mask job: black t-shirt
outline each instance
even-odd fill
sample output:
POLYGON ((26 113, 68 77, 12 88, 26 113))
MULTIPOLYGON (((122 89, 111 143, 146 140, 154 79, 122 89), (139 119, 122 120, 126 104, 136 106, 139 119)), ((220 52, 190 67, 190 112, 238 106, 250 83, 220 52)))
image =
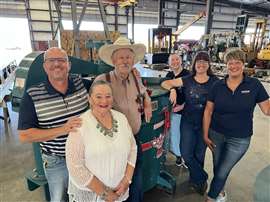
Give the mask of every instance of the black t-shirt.
POLYGON ((207 100, 208 93, 209 93, 213 85, 219 79, 215 76, 210 76, 207 82, 202 83, 198 83, 194 78, 194 75, 190 75, 182 78, 183 82, 183 90, 185 97, 185 105, 183 110, 183 114, 185 118, 193 124, 198 125, 200 128, 202 125, 202 120, 205 107, 207 100))
POLYGON ((253 115, 256 104, 264 101, 270 98, 260 81, 254 78, 244 76, 243 80, 235 90, 234 92, 229 89, 226 82, 226 78, 216 82, 208 96, 208 100, 214 103, 214 110, 212 116, 211 124, 210 128, 215 131, 230 137, 243 138, 251 136, 253 133, 253 115))
MULTIPOLYGON (((172 79, 176 79, 177 78, 186 76, 190 74, 190 72, 186 69, 182 69, 182 70, 178 75, 174 75, 174 72, 172 71, 168 72, 166 76, 166 78, 172 79)), ((185 99, 182 88, 178 88, 176 89, 177 97, 177 103, 178 105, 182 105, 185 101, 185 99)), ((182 110, 178 112, 175 113, 179 114, 182 114, 182 110)))

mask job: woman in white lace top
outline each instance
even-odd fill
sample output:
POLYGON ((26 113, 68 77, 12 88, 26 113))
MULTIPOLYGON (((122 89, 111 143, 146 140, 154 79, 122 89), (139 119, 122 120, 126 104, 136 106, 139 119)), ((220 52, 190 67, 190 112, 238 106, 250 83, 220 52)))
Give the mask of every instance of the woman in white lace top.
POLYGON ((137 146, 129 124, 125 116, 121 113, 111 109, 113 100, 111 88, 108 82, 100 81, 93 83, 89 92, 89 100, 91 109, 81 115, 82 125, 77 131, 70 134, 66 143, 66 158, 69 175, 69 186, 68 190, 70 201, 80 202, 85 201, 93 202, 114 201, 125 201, 128 197, 128 188, 131 183, 136 160, 137 146))

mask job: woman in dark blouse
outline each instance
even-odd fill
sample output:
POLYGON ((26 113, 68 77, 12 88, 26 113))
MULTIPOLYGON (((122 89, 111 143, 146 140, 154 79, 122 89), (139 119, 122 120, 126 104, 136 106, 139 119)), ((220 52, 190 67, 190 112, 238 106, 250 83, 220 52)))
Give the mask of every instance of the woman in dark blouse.
POLYGON ((170 94, 170 99, 174 106, 177 100, 176 87, 182 87, 184 93, 185 103, 183 111, 182 119, 180 124, 181 138, 180 144, 181 146, 181 152, 190 173, 190 183, 191 187, 195 189, 199 193, 203 195, 207 188, 207 183, 208 175, 204 169, 204 161, 205 157, 206 145, 203 140, 202 126, 202 122, 203 114, 207 99, 207 96, 210 90, 213 85, 218 79, 214 76, 212 74, 210 67, 210 59, 208 53, 203 51, 199 51, 196 55, 193 60, 192 70, 192 74, 188 76, 182 78, 178 78, 162 82, 162 87, 171 91, 170 94))
POLYGON ((270 115, 270 104, 269 97, 265 89, 259 80, 246 76, 243 72, 245 61, 245 54, 240 48, 232 48, 227 51, 225 55, 225 61, 227 65, 228 75, 223 79, 215 83, 210 93, 209 94, 207 104, 205 109, 203 122, 204 140, 208 147, 212 150, 214 163, 214 176, 208 194, 207 202, 216 201, 221 202, 225 202, 227 198, 227 195, 224 188, 227 178, 235 164, 243 157, 249 147, 251 136, 253 133, 253 113, 257 102, 263 114, 270 115))

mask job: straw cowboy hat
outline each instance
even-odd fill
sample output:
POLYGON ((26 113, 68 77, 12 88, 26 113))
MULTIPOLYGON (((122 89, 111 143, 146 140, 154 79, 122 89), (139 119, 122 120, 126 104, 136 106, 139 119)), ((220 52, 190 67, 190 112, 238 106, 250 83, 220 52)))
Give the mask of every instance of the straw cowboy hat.
POLYGON ((112 44, 107 45, 109 44, 104 45, 100 48, 98 53, 101 60, 102 60, 109 65, 114 66, 112 62, 112 54, 116 51, 120 49, 126 48, 131 49, 134 53, 135 54, 134 63, 135 64, 144 58, 145 52, 146 52, 146 48, 145 45, 141 44, 131 44, 129 39, 128 39, 125 37, 120 37, 112 44))

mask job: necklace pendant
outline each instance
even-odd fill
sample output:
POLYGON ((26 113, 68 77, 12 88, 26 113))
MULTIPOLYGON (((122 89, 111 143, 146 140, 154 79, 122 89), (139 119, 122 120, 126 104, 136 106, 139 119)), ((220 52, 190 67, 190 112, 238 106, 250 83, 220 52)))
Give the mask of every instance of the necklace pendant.
POLYGON ((115 135, 113 134, 118 132, 118 121, 114 119, 112 121, 112 128, 110 129, 108 129, 99 122, 97 123, 96 127, 99 131, 99 132, 105 136, 108 136, 112 138, 115 135))

